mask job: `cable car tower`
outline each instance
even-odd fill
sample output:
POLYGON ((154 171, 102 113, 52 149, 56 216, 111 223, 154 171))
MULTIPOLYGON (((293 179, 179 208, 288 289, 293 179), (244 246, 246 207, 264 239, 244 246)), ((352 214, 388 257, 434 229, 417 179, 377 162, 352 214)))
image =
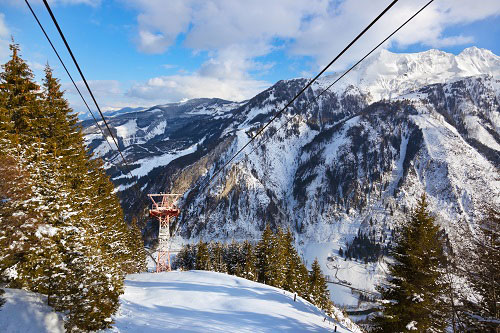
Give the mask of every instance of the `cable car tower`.
POLYGON ((158 194, 148 194, 148 196, 152 201, 152 207, 149 211, 149 216, 157 218, 159 220, 158 251, 156 266, 156 272, 169 271, 171 270, 170 254, 170 219, 176 217, 180 214, 180 210, 177 205, 177 201, 181 196, 181 194, 169 194, 162 193, 158 194))

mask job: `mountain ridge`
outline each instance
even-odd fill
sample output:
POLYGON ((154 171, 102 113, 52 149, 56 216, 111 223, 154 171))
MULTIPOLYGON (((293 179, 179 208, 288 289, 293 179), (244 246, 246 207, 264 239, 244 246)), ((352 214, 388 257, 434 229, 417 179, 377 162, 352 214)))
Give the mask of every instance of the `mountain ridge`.
MULTIPOLYGON (((391 232, 405 217, 421 193, 427 193, 431 208, 454 243, 457 231, 464 226, 473 226, 480 213, 482 201, 498 205, 500 184, 498 180, 500 136, 500 58, 487 50, 470 48, 457 55, 433 50, 411 55, 381 51, 320 97, 315 98, 336 76, 328 76, 315 83, 242 154, 206 186, 208 179, 265 123, 305 85, 306 78, 282 80, 247 101, 233 102, 213 99, 193 101, 189 106, 171 105, 138 113, 136 121, 137 129, 119 128, 131 120, 122 115, 109 118, 135 175, 140 175, 137 187, 146 193, 171 191, 185 194, 180 203, 183 211, 176 227, 180 235, 179 242, 193 242, 199 240, 258 239, 265 223, 293 229, 297 246, 307 255, 308 244, 326 243, 332 250, 345 246, 358 232, 371 233, 385 245, 391 241, 391 232)), ((143 213, 132 185, 136 182, 108 163, 108 170, 119 191, 125 211, 130 215, 143 213)), ((91 148, 106 159, 118 161, 116 154, 105 150, 105 144, 93 127, 86 127, 86 140, 91 148)), ((152 241, 156 231, 154 224, 147 224, 144 231, 152 241)), ((369 285, 358 287, 372 288, 376 280, 370 279, 369 285)), ((375 278, 381 269, 375 269, 375 278)))

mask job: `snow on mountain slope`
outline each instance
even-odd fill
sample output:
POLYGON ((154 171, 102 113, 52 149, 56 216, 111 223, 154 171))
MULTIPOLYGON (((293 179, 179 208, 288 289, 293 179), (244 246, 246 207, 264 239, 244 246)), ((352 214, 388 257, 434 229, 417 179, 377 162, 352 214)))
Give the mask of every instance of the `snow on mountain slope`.
MULTIPOLYGON (((464 50, 457 55, 433 49, 424 52, 404 54, 381 50, 362 63, 336 85, 334 90, 344 90, 347 86, 352 85, 371 94, 371 102, 383 99, 390 99, 430 84, 446 82, 450 80, 472 76, 488 74, 494 77, 500 77, 500 57, 488 50, 471 47, 464 50)), ((331 75, 320 80, 324 86, 336 79, 338 75, 331 75)))
POLYGON ((47 300, 46 296, 23 290, 6 288, 5 298, 6 302, 0 309, 0 332, 11 333, 61 333, 65 332, 64 327, 64 323, 61 315, 55 312, 47 304, 47 300))
POLYGON ((328 321, 320 310, 300 297, 294 303, 292 294, 283 290, 229 275, 205 271, 191 271, 187 272, 173 271, 173 272, 154 274, 148 273, 129 275, 125 282, 125 293, 121 297, 121 306, 118 313, 114 318, 116 323, 111 331, 124 333, 163 332, 318 332, 333 331, 336 324, 338 332, 362 332, 359 328, 348 319, 344 318, 340 310, 335 311, 338 321, 328 321))
MULTIPOLYGON (((457 56, 434 50, 413 54, 396 54, 383 51, 370 58, 320 97, 315 98, 336 76, 328 76, 313 85, 249 147, 209 184, 207 179, 240 148, 288 101, 306 84, 305 78, 281 81, 247 101, 236 103, 212 99, 195 100, 112 117, 110 121, 114 127, 141 128, 144 132, 134 137, 147 136, 147 128, 156 122, 167 121, 164 133, 149 139, 144 143, 132 143, 123 147, 137 174, 149 174, 138 180, 140 188, 147 192, 169 191, 186 194, 182 199, 177 242, 194 242, 201 238, 205 240, 258 239, 266 223, 291 229, 295 233, 296 245, 309 263, 317 256, 325 273, 362 289, 373 290, 375 284, 384 276, 383 263, 365 264, 363 260, 351 261, 338 260, 335 268, 329 267, 326 258, 338 259, 338 250, 352 240, 358 232, 369 233, 382 245, 390 244, 392 230, 401 222, 423 192, 428 195, 430 206, 453 243, 457 229, 474 225, 484 203, 500 205, 500 57, 486 50, 469 47, 457 56), (175 157, 174 152, 186 152, 175 157)), ((120 185, 122 204, 129 216, 143 212, 135 193, 127 189, 134 182, 112 166, 108 170, 116 185, 120 185)), ((87 142, 98 153, 105 143, 89 130, 87 142)), ((155 224, 148 224, 145 229, 151 240, 156 236, 155 224)), ((116 153, 106 153, 105 158, 116 159, 116 153)), ((122 144, 130 142, 120 137, 122 144)))

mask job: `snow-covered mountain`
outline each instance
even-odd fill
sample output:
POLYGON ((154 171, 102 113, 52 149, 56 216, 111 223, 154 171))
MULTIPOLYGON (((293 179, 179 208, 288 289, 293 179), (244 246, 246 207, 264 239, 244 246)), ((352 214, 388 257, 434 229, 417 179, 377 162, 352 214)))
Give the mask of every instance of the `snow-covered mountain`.
MULTIPOLYGON (((389 99, 397 97, 404 93, 418 89, 429 84, 441 83, 471 76, 488 74, 494 77, 500 77, 500 58, 488 50, 471 47, 466 49, 458 55, 456 55, 433 49, 424 52, 407 54, 394 53, 383 50, 361 63, 358 68, 343 79, 336 86, 338 90, 344 90, 347 86, 352 85, 370 93, 372 98, 371 102, 383 99, 389 99)), ((324 81, 329 82, 334 76, 325 77, 324 81)))
MULTIPOLYGON (((500 57, 487 50, 472 47, 457 55, 434 50, 413 54, 399 54, 383 51, 368 59, 331 89, 316 99, 320 92, 338 77, 336 73, 320 79, 286 112, 209 184, 208 179, 226 161, 267 121, 304 86, 307 80, 303 78, 281 81, 249 100, 239 103, 213 99, 200 99, 154 107, 143 111, 119 114, 109 119, 135 175, 139 176, 138 186, 121 170, 107 164, 120 193, 127 214, 142 212, 138 189, 145 193, 163 191, 183 193, 179 233, 184 240, 257 238, 266 223, 292 229, 296 235, 297 245, 306 252, 309 244, 326 244, 333 255, 360 230, 373 234, 384 242, 389 242, 391 229, 415 203, 421 193, 426 192, 433 210, 452 240, 458 228, 474 222, 484 202, 500 204, 500 57)), ((116 152, 112 152, 91 123, 85 122, 86 140, 94 152, 108 160, 119 161, 116 152)), ((371 281, 362 287, 371 288, 376 281, 371 281)))

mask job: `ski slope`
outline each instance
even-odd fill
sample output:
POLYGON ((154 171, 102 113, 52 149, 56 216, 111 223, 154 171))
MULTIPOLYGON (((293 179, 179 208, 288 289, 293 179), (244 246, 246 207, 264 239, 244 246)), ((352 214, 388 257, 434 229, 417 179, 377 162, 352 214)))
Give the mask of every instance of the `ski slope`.
POLYGON ((186 272, 174 271, 162 273, 147 273, 128 275, 125 284, 125 293, 121 297, 121 306, 114 318, 115 324, 111 332, 133 333, 146 332, 333 332, 336 324, 338 332, 362 332, 351 321, 343 317, 341 311, 336 311, 338 322, 329 321, 319 309, 299 297, 295 303, 292 293, 279 289, 226 274, 204 271, 192 271, 186 272))

